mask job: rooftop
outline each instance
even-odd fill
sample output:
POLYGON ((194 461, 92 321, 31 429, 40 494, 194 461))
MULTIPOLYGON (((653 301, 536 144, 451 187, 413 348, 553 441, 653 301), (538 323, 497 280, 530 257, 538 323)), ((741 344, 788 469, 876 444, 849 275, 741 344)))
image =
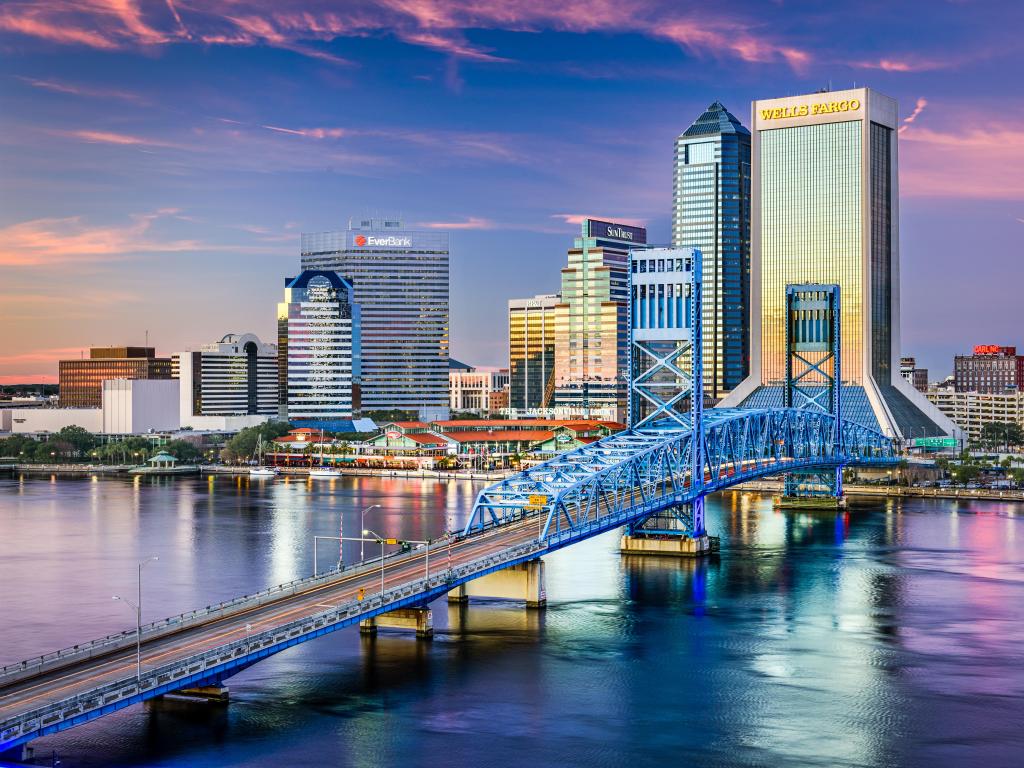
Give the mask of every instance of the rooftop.
POLYGON ((750 131, 742 125, 738 119, 727 110, 721 102, 716 101, 708 107, 706 111, 697 118, 692 125, 681 134, 682 138, 727 134, 750 135, 750 131))

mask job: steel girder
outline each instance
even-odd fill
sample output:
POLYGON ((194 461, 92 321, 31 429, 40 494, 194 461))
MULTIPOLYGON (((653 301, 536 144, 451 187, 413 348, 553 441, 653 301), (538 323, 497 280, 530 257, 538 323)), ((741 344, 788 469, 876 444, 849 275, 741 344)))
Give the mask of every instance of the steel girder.
POLYGON ((850 421, 838 421, 830 414, 786 408, 782 409, 714 409, 704 412, 703 451, 698 443, 697 455, 704 473, 692 472, 693 432, 687 428, 629 430, 585 446, 528 469, 481 491, 465 529, 464 535, 532 517, 538 519, 538 538, 547 543, 589 536, 596 531, 639 520, 672 506, 690 503, 706 494, 755 478, 796 469, 827 468, 845 465, 889 465, 897 463, 893 442, 879 432, 850 421))

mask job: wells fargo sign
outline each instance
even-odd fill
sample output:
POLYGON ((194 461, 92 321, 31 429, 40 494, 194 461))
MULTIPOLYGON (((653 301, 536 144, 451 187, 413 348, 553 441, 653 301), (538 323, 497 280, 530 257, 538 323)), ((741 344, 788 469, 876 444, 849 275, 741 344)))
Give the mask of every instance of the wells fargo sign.
POLYGON ((848 112, 859 110, 862 103, 857 99, 845 100, 801 105, 760 110, 760 116, 762 120, 769 120, 804 117, 848 112))

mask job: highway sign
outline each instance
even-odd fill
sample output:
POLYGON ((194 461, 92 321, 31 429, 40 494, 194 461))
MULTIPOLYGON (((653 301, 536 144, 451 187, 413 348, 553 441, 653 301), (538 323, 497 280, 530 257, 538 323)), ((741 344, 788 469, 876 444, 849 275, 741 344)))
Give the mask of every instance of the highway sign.
POLYGON ((528 498, 528 505, 531 507, 544 507, 548 502, 548 496, 540 494, 531 494, 528 498))
POLYGON ((913 441, 913 446, 916 447, 937 449, 948 448, 957 448, 959 443, 958 439, 951 437, 928 437, 926 438, 915 438, 913 441))

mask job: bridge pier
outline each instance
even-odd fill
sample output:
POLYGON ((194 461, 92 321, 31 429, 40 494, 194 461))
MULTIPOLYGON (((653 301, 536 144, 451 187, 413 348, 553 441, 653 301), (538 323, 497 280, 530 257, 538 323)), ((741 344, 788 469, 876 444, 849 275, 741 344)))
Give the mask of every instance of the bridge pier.
POLYGON ((620 542, 620 553, 634 555, 656 555, 684 557, 699 557, 717 550, 717 540, 707 534, 703 524, 703 497, 693 503, 666 509, 628 527, 620 542))
POLYGON ((543 608, 546 604, 546 593, 544 585, 544 576, 543 562, 540 558, 494 572, 465 583, 448 593, 448 603, 465 603, 472 597, 524 600, 527 608, 543 608))
POLYGON ((783 496, 773 498, 774 509, 785 509, 815 511, 834 511, 846 507, 846 500, 842 492, 842 466, 832 470, 806 471, 789 473, 785 475, 783 496))
POLYGON ((422 639, 430 639, 433 635, 433 621, 431 609, 423 607, 397 609, 360 621, 360 635, 376 636, 378 627, 415 630, 416 637, 422 639))
POLYGON ((172 696, 216 702, 227 702, 229 699, 229 690, 227 686, 218 683, 213 685, 201 686, 180 689, 171 693, 172 696))

